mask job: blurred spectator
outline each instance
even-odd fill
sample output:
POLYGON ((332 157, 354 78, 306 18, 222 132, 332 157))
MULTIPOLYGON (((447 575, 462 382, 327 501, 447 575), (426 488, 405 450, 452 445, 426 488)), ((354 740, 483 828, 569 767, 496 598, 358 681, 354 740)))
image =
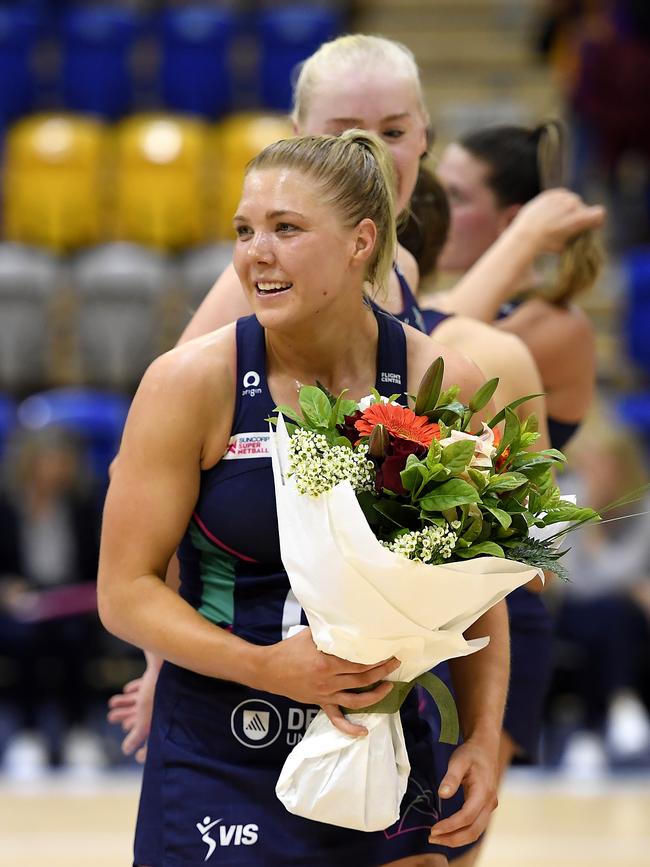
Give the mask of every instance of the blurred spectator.
MULTIPOLYGON (((650 494, 639 502, 615 508, 606 514, 603 523, 585 527, 572 535, 565 562, 572 580, 562 587, 563 595, 557 618, 558 645, 570 659, 576 690, 582 705, 581 730, 568 741, 563 761, 569 767, 583 769, 585 765, 604 765, 607 755, 615 761, 637 759, 650 750, 650 719, 641 698, 644 673, 642 667, 650 652, 650 494)), ((601 509, 637 488, 647 477, 640 449, 630 432, 602 422, 599 426, 588 426, 577 438, 570 451, 577 478, 563 483, 563 490, 578 492, 579 501, 596 509, 601 509)))
POLYGON ((86 725, 90 700, 83 672, 100 631, 93 607, 98 550, 99 511, 92 480, 84 471, 82 455, 68 433, 52 428, 34 432, 20 431, 9 445, 2 467, 3 477, 0 492, 0 655, 8 659, 11 679, 6 695, 12 713, 17 716, 17 731, 5 750, 5 767, 26 772, 30 764, 58 763, 79 758, 84 748, 88 754, 89 738, 75 728, 86 725), (66 729, 62 740, 57 722, 66 729))
POLYGON ((554 0, 548 3, 538 47, 547 56, 572 114, 575 141, 573 186, 584 196, 592 184, 605 185, 610 199, 608 205, 613 217, 609 222, 610 229, 615 235, 609 239, 616 248, 624 248, 650 240, 650 114, 648 110, 648 83, 650 79, 650 9, 646 0, 554 0))

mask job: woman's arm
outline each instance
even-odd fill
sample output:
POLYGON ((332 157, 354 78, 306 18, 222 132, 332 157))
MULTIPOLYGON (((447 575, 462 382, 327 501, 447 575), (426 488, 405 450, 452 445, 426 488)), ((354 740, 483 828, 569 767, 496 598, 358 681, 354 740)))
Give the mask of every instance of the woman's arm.
POLYGON ((114 466, 104 514, 98 580, 98 609, 104 626, 119 637, 182 667, 210 677, 230 680, 323 707, 333 724, 349 735, 365 734, 365 729, 346 720, 339 707, 361 708, 382 698, 393 688, 384 679, 400 665, 394 658, 374 665, 359 665, 317 651, 308 629, 291 638, 266 647, 251 644, 206 619, 163 581, 165 570, 189 523, 198 497, 201 469, 214 465, 223 456, 229 435, 234 403, 234 329, 230 328, 172 351, 154 362, 146 374, 131 406, 119 456, 114 466), (372 687, 367 693, 350 692, 361 687, 372 687))
POLYGON ((506 604, 502 601, 488 611, 465 632, 467 639, 490 635, 490 643, 480 651, 449 662, 458 706, 464 742, 451 756, 446 774, 439 787, 439 796, 444 799, 451 798, 462 784, 466 801, 460 810, 433 826, 431 840, 439 845, 458 846, 473 842, 486 828, 491 814, 497 805, 497 789, 499 758, 499 745, 509 677, 509 631, 506 604))
POLYGON ((530 350, 544 382, 548 415, 562 421, 582 421, 591 404, 595 388, 597 359, 593 325, 585 313, 577 307, 559 308, 541 299, 533 299, 515 310, 512 315, 496 323, 499 330, 518 335, 530 350))
POLYGON ((601 206, 587 206, 577 194, 564 189, 554 189, 543 192, 522 207, 510 225, 465 275, 447 292, 432 297, 423 305, 489 322, 495 319, 502 304, 518 292, 536 258, 542 253, 559 252, 570 238, 586 230, 601 227, 605 217, 605 209, 601 206))
POLYGON ((534 446, 535 450, 549 448, 546 406, 541 378, 531 352, 519 337, 513 334, 507 334, 489 325, 466 317, 454 316, 442 322, 434 331, 433 337, 442 344, 456 349, 471 357, 486 378, 499 377, 499 385, 493 399, 497 410, 517 399, 526 395, 539 395, 516 408, 517 415, 522 421, 532 414, 537 415, 540 438, 534 446))
MULTIPOLYGON (((163 580, 168 563, 188 525, 198 496, 201 463, 209 451, 224 454, 234 398, 223 383, 232 384, 234 376, 227 362, 208 363, 204 348, 194 347, 175 350, 156 360, 147 371, 133 402, 113 472, 105 506, 99 566, 98 587, 99 612, 105 626, 118 637, 193 670, 219 677, 218 673, 207 661, 213 653, 224 653, 226 660, 235 650, 233 643, 224 641, 224 635, 177 595, 163 580), (209 370, 214 378, 214 402, 201 399, 206 393, 209 370), (223 409, 219 420, 212 405, 223 409)), ((245 678, 247 657, 246 648, 239 648, 242 660, 230 660, 245 678)))

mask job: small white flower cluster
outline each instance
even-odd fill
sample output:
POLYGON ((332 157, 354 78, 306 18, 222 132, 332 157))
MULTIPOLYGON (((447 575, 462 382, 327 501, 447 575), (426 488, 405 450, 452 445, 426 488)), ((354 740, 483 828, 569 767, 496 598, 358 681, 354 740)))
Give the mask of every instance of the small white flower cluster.
POLYGON ((411 531, 400 536, 391 542, 382 542, 383 545, 399 555, 418 562, 436 564, 450 558, 459 536, 448 527, 440 527, 432 525, 418 531, 411 531))
POLYGON ((316 497, 330 490, 342 481, 348 480, 356 492, 374 490, 375 470, 374 464, 366 458, 368 447, 365 443, 353 449, 342 445, 329 446, 325 436, 299 427, 291 437, 289 448, 289 475, 294 477, 299 493, 316 497))

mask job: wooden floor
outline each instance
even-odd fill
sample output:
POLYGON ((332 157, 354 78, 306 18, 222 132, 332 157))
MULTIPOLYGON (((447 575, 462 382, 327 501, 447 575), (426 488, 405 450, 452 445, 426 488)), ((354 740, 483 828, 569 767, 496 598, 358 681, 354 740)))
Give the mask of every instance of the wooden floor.
MULTIPOLYGON (((551 778, 512 775, 506 784, 491 836, 485 849, 481 867, 644 867, 650 867, 650 777, 626 780, 608 779, 578 784, 551 778)), ((136 775, 110 775, 94 782, 60 778, 25 784, 0 782, 0 866, 6 867, 129 867, 132 830, 137 802, 138 782, 136 775)))

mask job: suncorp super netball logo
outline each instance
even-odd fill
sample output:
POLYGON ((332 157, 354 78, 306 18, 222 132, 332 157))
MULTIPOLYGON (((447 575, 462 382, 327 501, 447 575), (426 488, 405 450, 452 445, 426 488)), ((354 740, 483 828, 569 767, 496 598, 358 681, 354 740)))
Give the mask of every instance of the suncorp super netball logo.
POLYGON ((252 432, 234 434, 230 439, 226 452, 222 458, 226 460, 258 458, 270 457, 270 435, 268 431, 252 432))

